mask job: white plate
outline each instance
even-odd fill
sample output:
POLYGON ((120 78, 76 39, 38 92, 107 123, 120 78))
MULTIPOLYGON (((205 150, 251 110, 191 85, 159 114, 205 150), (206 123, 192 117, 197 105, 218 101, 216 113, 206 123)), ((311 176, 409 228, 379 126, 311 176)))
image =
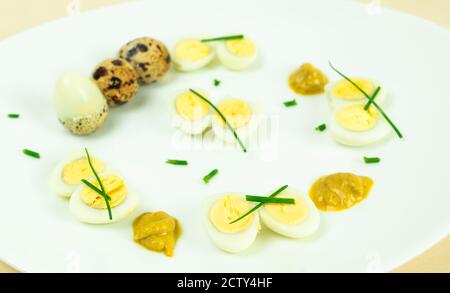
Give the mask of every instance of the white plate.
POLYGON ((450 115, 450 57, 450 32, 418 19, 389 10, 368 10, 367 6, 344 1, 214 1, 206 0, 184 1, 167 0, 134 2, 63 19, 31 30, 0 43, 1 125, 0 258, 21 270, 31 272, 65 271, 146 272, 234 272, 387 271, 420 253, 449 233, 450 115), (88 74, 98 62, 115 54, 122 44, 136 37, 147 35, 160 39, 170 47, 183 37, 198 33, 214 36, 230 33, 245 33, 255 40, 261 52, 261 62, 251 70, 240 73, 227 71, 218 65, 190 74, 171 74, 164 82, 142 88, 134 103, 113 110, 104 128, 90 137, 77 137, 69 134, 57 121, 52 108, 52 96, 56 78, 65 71, 80 71, 88 74), (323 214, 320 233, 312 239, 301 241, 289 240, 265 231, 250 250, 240 255, 230 255, 215 249, 201 225, 201 203, 206 196, 227 191, 265 193, 286 183, 305 192, 318 176, 339 171, 348 171, 372 177, 376 185, 366 201, 346 212, 323 214), (185 230, 172 259, 142 249, 131 241, 131 219, 110 226, 91 226, 79 223, 69 214, 68 202, 50 193, 48 182, 51 170, 70 150, 87 145, 126 177, 134 190, 140 194, 142 202, 139 212, 165 210, 179 218, 185 230), (404 141, 394 138, 385 144, 370 148, 354 149, 337 145, 327 133, 317 133, 314 128, 326 120, 328 109, 325 96, 299 98, 299 107, 286 109, 281 102, 295 97, 287 85, 287 75, 300 64, 309 61, 324 70, 333 81, 338 78, 327 65, 328 59, 348 74, 367 76, 385 81, 393 98, 389 113, 405 135, 404 141), (276 147, 272 153, 258 150, 245 154, 239 151, 208 151, 181 149, 171 125, 170 104, 174 94, 188 87, 201 88, 215 97, 232 95, 259 102, 263 110, 275 118, 276 147), (170 166, 163 163, 170 158, 188 159, 191 164, 187 167, 170 166), (214 168, 220 169, 219 175, 206 187, 200 179, 214 168), (35 149, 43 155, 40 161, 21 155, 22 148, 35 149), (364 155, 380 156, 384 160, 378 165, 366 165, 361 161, 364 155), (9 120, 3 117, 10 112, 20 112, 21 119, 9 120), (214 78, 223 80, 219 88, 211 85, 214 78))

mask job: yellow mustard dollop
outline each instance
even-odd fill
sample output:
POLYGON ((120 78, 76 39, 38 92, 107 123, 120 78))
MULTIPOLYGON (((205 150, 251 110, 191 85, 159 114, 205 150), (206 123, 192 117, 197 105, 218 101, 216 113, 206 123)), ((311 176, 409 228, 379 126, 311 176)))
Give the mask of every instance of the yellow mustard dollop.
POLYGON ((335 117, 338 123, 344 128, 353 131, 365 131, 371 129, 379 119, 379 117, 375 109, 371 107, 366 111, 363 104, 354 104, 343 107, 336 113, 335 117))
MULTIPOLYGON (((122 203, 126 198, 128 194, 128 190, 126 185, 124 181, 120 177, 113 175, 109 175, 107 176, 100 176, 100 179, 105 190, 107 195, 112 199, 109 202, 111 208, 115 207, 122 203)), ((81 200, 89 206, 96 209, 106 209, 107 207, 105 200, 102 196, 88 186, 84 186, 81 192, 81 200)), ((90 180, 93 185, 100 189, 100 186, 95 178, 90 180)))
MULTIPOLYGON (((238 99, 228 99, 218 104, 217 107, 225 117, 231 126, 236 129, 245 126, 250 120, 252 115, 252 111, 249 105, 245 101, 238 99)), ((216 119, 224 128, 225 124, 222 118, 216 113, 216 119)))
POLYGON ((253 56, 256 52, 256 47, 254 43, 246 39, 239 39, 237 40, 230 40, 226 42, 226 44, 228 51, 237 56, 242 57, 249 57, 253 56))
MULTIPOLYGON (((344 79, 340 81, 336 84, 332 90, 333 95, 341 99, 346 100, 357 100, 365 98, 364 94, 360 92, 357 88, 348 81, 344 79)), ((374 92, 374 85, 371 80, 360 78, 351 78, 352 81, 362 89, 362 90, 370 95, 374 92)))
POLYGON ((364 176, 360 176, 350 173, 336 173, 326 176, 320 177, 312 186, 309 192, 309 196, 316 206, 319 209, 323 211, 338 211, 348 209, 365 199, 368 195, 374 183, 371 178, 364 176))
POLYGON ((175 56, 182 60, 196 62, 194 61, 199 61, 203 59, 209 55, 211 51, 211 47, 204 43, 198 40, 194 39, 189 39, 181 42, 176 46, 175 51, 175 56))
POLYGON ((209 218, 214 227, 220 231, 224 233, 236 233, 244 230, 248 228, 253 221, 255 215, 251 214, 239 221, 232 224, 228 224, 232 221, 235 220, 250 210, 251 208, 250 204, 241 197, 233 194, 229 194, 224 196, 217 200, 210 210, 209 214, 209 218))
POLYGON ((284 224, 297 224, 303 222, 309 214, 308 206, 304 200, 297 196, 289 194, 281 194, 276 196, 279 198, 292 198, 295 200, 295 204, 286 204, 268 203, 264 205, 264 208, 271 217, 277 221, 284 224))
POLYGON ((207 115, 209 111, 209 107, 207 103, 191 92, 186 92, 181 94, 176 97, 176 109, 179 115, 180 115, 184 118, 192 121, 197 120, 203 118, 207 115))
MULTIPOLYGON (((82 158, 65 165, 62 172, 62 179, 66 184, 75 185, 81 184, 81 179, 87 179, 94 176, 89 165, 87 158, 82 158)), ((91 159, 94 169, 98 172, 104 172, 105 166, 103 162, 94 158, 91 159)))

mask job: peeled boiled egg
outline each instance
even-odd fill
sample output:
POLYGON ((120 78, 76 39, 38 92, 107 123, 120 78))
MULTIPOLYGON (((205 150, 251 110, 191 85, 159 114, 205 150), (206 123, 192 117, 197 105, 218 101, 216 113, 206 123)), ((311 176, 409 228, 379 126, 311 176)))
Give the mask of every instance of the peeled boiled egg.
MULTIPOLYGON (((241 140, 245 140, 251 136, 257 129, 258 125, 258 120, 250 104, 243 100, 235 98, 226 98, 216 106, 222 114, 223 114, 230 125, 236 132, 241 140)), ((216 136, 227 143, 236 143, 236 139, 233 133, 225 123, 220 115, 215 114, 212 120, 212 128, 216 136)))
MULTIPOLYGON (((210 126, 211 122, 211 118, 209 105, 206 102, 190 91, 186 91, 176 96, 175 103, 175 108, 176 112, 175 117, 175 126, 184 132, 191 135, 197 135, 202 133, 210 126)), ((209 99, 207 95, 202 92, 201 95, 209 99)))
POLYGON ((243 251, 250 247, 255 240, 260 229, 258 213, 252 213, 234 224, 230 224, 231 221, 235 220, 250 210, 255 205, 246 201, 244 195, 239 193, 225 193, 218 195, 209 197, 205 202, 204 207, 204 221, 207 232, 213 243, 219 248, 227 252, 236 253, 243 251))
POLYGON ((182 71, 192 71, 197 70, 207 65, 213 60, 215 55, 215 51, 213 47, 206 43, 202 42, 197 39, 191 38, 180 41, 176 44, 174 52, 172 55, 173 57, 173 61, 177 70, 182 71))
POLYGON ((297 191, 296 191, 289 188, 282 193, 276 196, 278 198, 292 198, 295 200, 295 204, 266 203, 260 209, 259 213, 263 224, 273 231, 281 235, 292 238, 303 238, 312 235, 318 230, 320 223, 320 216, 318 211, 314 204, 309 197, 297 191))
POLYGON ((217 51, 218 57, 222 64, 226 67, 232 70, 243 70, 251 66, 255 61, 257 57, 257 48, 255 44, 251 41, 247 39, 239 39, 235 40, 229 40, 224 42, 220 42, 217 46, 217 51))
POLYGON ((339 143, 350 146, 363 146, 383 141, 389 137, 391 133, 391 128, 372 105, 367 111, 364 108, 364 104, 357 103, 345 106, 333 112, 330 123, 330 131, 334 139, 339 143))
MULTIPOLYGON (((106 193, 110 198, 109 204, 110 204, 112 215, 112 220, 110 220, 106 203, 105 198, 92 189, 84 184, 78 187, 71 197, 69 207, 71 213, 81 222, 92 224, 106 224, 116 222, 125 218, 133 212, 137 207, 139 203, 138 196, 134 193, 129 191, 128 187, 123 179, 117 174, 110 172, 106 172, 98 175, 101 181, 106 193)), ((100 189, 100 186, 95 177, 91 177, 88 181, 96 187, 100 189)))
POLYGON ((108 107, 107 102, 102 93, 93 80, 77 73, 66 73, 61 76, 57 82, 54 97, 54 107, 59 121, 69 130, 73 133, 79 135, 84 135, 92 133, 102 126, 108 114, 108 107))
MULTIPOLYGON (((94 175, 91 170, 86 154, 84 150, 79 150, 77 151, 73 151, 66 156, 56 167, 52 173, 51 178, 50 185, 53 192, 63 197, 70 197, 75 190, 82 184, 81 179, 88 179, 94 175)), ((104 172, 107 167, 104 162, 91 155, 91 159, 94 169, 98 172, 104 172)))
MULTIPOLYGON (((338 109, 342 107, 350 104, 359 103, 366 104, 368 101, 367 97, 362 93, 352 84, 348 81, 344 79, 340 80, 327 86, 326 90, 329 103, 332 109, 338 109)), ((350 78, 354 83, 370 96, 374 93, 377 87, 380 86, 380 90, 375 98, 376 103, 383 106, 387 99, 386 89, 380 82, 373 80, 365 78, 350 78)))

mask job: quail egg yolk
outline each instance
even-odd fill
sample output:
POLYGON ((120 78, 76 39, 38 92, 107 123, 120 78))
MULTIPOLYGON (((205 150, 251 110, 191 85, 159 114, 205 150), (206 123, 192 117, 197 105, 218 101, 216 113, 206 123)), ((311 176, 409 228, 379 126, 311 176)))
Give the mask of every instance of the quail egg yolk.
MULTIPOLYGON (((128 191, 127 187, 125 183, 122 179, 118 177, 113 175, 109 175, 104 177, 100 176, 100 179, 107 195, 110 197, 109 203, 111 208, 115 207, 122 203, 128 195, 128 191)), ((85 186, 81 193, 81 197, 83 201, 89 206, 96 209, 106 209, 107 207, 104 197, 99 194, 88 186, 85 186)), ((89 181, 96 187, 100 189, 100 187, 96 179, 89 181)))
POLYGON ((287 194, 282 194, 277 196, 277 198, 292 198, 295 200, 295 204, 288 204, 268 203, 264 205, 264 208, 271 217, 277 221, 284 224, 297 224, 303 222, 309 214, 308 208, 304 200, 296 196, 287 194))
MULTIPOLYGON (((337 83, 334 87, 332 91, 334 96, 344 100, 355 100, 362 99, 366 96, 359 91, 356 87, 346 80, 342 80, 337 83)), ((369 80, 360 78, 352 78, 352 81, 366 93, 370 94, 374 91, 374 87, 373 83, 369 80)))
POLYGON ((209 55, 211 51, 211 47, 206 44, 194 39, 190 39, 181 42, 177 45, 175 49, 175 53, 176 57, 182 60, 196 62, 194 61, 199 61, 203 59, 209 55))
POLYGON ((240 197, 235 195, 230 194, 224 196, 215 202, 209 213, 209 219, 216 229, 224 233, 236 233, 244 230, 248 228, 253 221, 255 215, 251 214, 237 222, 232 224, 228 224, 237 219, 249 211, 251 208, 250 204, 240 197))
POLYGON ((363 104, 352 104, 344 107, 337 112, 335 117, 337 121, 340 125, 346 129, 353 131, 366 131, 372 128, 379 119, 378 115, 375 109, 371 107, 366 111, 363 104))
POLYGON ((190 92, 186 92, 177 96, 175 104, 176 104, 176 109, 179 115, 180 115, 184 118, 192 121, 200 119, 204 117, 208 114, 209 109, 207 103, 194 94, 190 92))
POLYGON ((374 183, 372 179, 364 176, 360 176, 350 173, 337 173, 321 177, 314 183, 309 192, 310 197, 318 209, 325 211, 338 211, 347 209, 364 200, 368 195, 374 183))
MULTIPOLYGON (((62 179, 66 184, 75 185, 81 184, 81 179, 87 179, 94 176, 89 165, 87 158, 82 158, 84 159, 79 159, 68 164, 64 166, 62 174, 62 179)), ((92 159, 92 163, 94 168, 97 172, 103 172, 105 168, 104 163, 96 159, 92 159)))
POLYGON ((256 47, 254 43, 248 40, 244 39, 241 39, 237 40, 230 40, 226 42, 226 44, 228 51, 237 56, 242 57, 250 57, 254 55, 256 51, 256 47))
MULTIPOLYGON (((237 99, 230 99, 220 103, 217 107, 220 111, 225 117, 228 122, 232 127, 236 129, 245 126, 250 120, 252 113, 251 109, 247 103, 241 100, 237 99)), ((225 124, 220 116, 216 115, 216 119, 224 128, 225 124)))

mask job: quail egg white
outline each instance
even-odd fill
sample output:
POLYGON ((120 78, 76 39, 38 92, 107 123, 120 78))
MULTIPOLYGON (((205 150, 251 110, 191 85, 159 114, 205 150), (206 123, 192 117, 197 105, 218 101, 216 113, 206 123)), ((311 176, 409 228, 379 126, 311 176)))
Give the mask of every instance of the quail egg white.
MULTIPOLYGON (((91 170, 88 161, 85 150, 79 150, 77 151, 73 151, 66 156, 55 168, 52 173, 50 181, 50 186, 53 192, 63 197, 70 197, 75 190, 82 184, 81 179, 88 179, 94 175, 91 170)), ((104 172, 107 167, 103 161, 99 160, 93 156, 90 157, 95 170, 99 172, 104 172)))
POLYGON ((224 42, 220 42, 217 46, 217 54, 219 59, 224 66, 232 70, 243 70, 249 67, 256 61, 257 55, 257 48, 255 44, 251 41, 247 39, 239 39, 237 40, 229 40, 224 42))
POLYGON ((225 193, 218 195, 209 197, 204 204, 204 212, 203 219, 208 234, 213 243, 219 248, 230 253, 236 253, 241 252, 250 247, 255 240, 260 229, 258 213, 253 213, 233 224, 230 224, 231 221, 235 220, 250 210, 255 205, 246 201, 244 195, 239 193, 225 193))
POLYGON ((364 104, 357 103, 345 106, 333 112, 330 123, 330 131, 334 139, 341 144, 355 147, 368 145, 383 141, 389 137, 391 133, 391 129, 385 120, 383 120, 377 111, 372 105, 367 112, 364 108, 364 104))
MULTIPOLYGON (((106 224, 119 221, 130 215, 137 207, 139 203, 138 196, 134 193, 129 191, 128 187, 123 179, 116 174, 111 172, 106 172, 98 175, 101 181, 106 193, 110 198, 109 203, 111 208, 112 220, 110 219, 105 199, 95 191, 84 184, 79 186, 75 191, 70 199, 69 207, 71 214, 81 222, 92 224, 106 224)), ((100 189, 100 187, 95 177, 91 177, 88 181, 96 187, 100 189)))
POLYGON ((180 41, 176 44, 173 56, 173 61, 177 70, 182 71, 192 71, 197 70, 206 66, 213 60, 215 55, 215 51, 213 47, 206 43, 202 42, 197 39, 191 38, 180 41))
POLYGON ((303 238, 312 235, 318 230, 320 223, 320 216, 318 211, 314 204, 308 196, 305 196, 301 193, 290 188, 275 197, 280 198, 292 198, 295 200, 295 204, 289 204, 267 203, 262 207, 261 207, 259 212, 261 220, 266 227, 281 235, 292 238, 303 238))
MULTIPOLYGON (((189 91, 186 91, 176 96, 175 103, 175 108, 176 112, 175 117, 175 126, 184 132, 190 135, 196 135, 201 134, 210 126, 211 122, 210 108, 208 104, 193 93, 189 91)), ((207 95, 201 92, 202 96, 203 96, 209 99, 207 95)))

